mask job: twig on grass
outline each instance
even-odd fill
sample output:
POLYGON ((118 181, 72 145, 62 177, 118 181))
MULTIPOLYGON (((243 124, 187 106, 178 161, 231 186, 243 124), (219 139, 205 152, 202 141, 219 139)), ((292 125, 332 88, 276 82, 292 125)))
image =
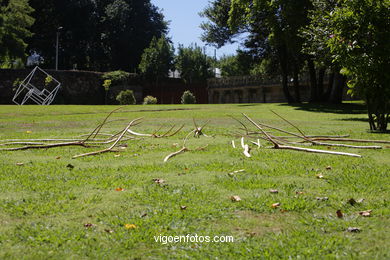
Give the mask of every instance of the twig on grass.
MULTIPOLYGON (((342 155, 356 157, 362 157, 361 155, 350 153, 339 152, 329 151, 314 149, 305 148, 293 146, 283 145, 281 145, 276 141, 258 124, 249 117, 247 115, 243 114, 245 118, 260 130, 267 138, 269 142, 273 143, 274 147, 272 148, 277 149, 284 149, 291 150, 308 152, 315 153, 320 153, 336 155, 342 155)), ((295 135, 297 134, 292 134, 295 135)))
POLYGON ((190 149, 186 147, 186 143, 190 135, 196 131, 196 129, 195 129, 193 130, 192 130, 187 134, 183 140, 183 144, 181 149, 166 156, 163 161, 166 162, 171 158, 185 152, 192 151, 200 151, 205 149, 209 146, 208 145, 201 147, 199 147, 195 149, 190 149))
POLYGON ((77 158, 82 157, 95 155, 108 152, 116 152, 118 151, 114 150, 113 149, 123 137, 127 132, 128 129, 132 126, 138 121, 142 119, 140 118, 132 120, 122 132, 113 144, 108 148, 101 150, 93 152, 86 153, 73 156, 72 158, 77 158))

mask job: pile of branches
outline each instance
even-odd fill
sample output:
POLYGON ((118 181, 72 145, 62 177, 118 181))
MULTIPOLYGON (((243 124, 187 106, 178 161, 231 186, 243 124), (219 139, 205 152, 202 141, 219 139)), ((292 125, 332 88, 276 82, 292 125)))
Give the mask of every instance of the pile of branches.
MULTIPOLYGON (((163 127, 162 126, 152 133, 139 133, 130 128, 141 123, 142 118, 137 118, 131 121, 122 129, 115 134, 105 133, 101 133, 102 128, 106 125, 116 121, 121 121, 121 119, 109 120, 112 115, 122 107, 120 107, 110 112, 101 123, 96 126, 90 133, 82 135, 77 138, 67 139, 56 138, 46 139, 16 139, 0 140, 0 147, 6 147, 4 148, 0 148, 0 151, 15 151, 35 149, 48 149, 58 147, 75 146, 79 146, 87 148, 96 147, 108 146, 108 147, 91 152, 75 155, 71 158, 77 158, 96 155, 111 152, 120 152, 127 147, 126 141, 133 140, 149 137, 152 138, 165 138, 175 136, 185 127, 182 125, 176 129, 175 125, 171 126, 165 132, 160 133, 163 127)), ((194 129, 187 134, 183 141, 183 147, 178 151, 170 154, 164 158, 164 162, 177 155, 192 150, 186 146, 186 142, 189 136, 192 134, 197 138, 201 136, 208 136, 202 132, 207 123, 199 127, 194 119, 194 129)), ((201 147, 193 150, 204 150, 207 146, 201 147)))
MULTIPOLYGON (((308 146, 326 146, 328 149, 332 147, 338 147, 360 149, 382 149, 382 146, 376 145, 358 145, 344 144, 351 142, 357 143, 390 144, 390 141, 376 140, 350 139, 348 135, 340 136, 321 136, 307 135, 298 127, 286 119, 275 112, 271 111, 285 122, 294 128, 297 132, 288 131, 282 128, 259 122, 258 123, 244 113, 243 116, 250 125, 256 129, 255 131, 251 130, 244 122, 238 119, 233 118, 241 124, 243 128, 239 128, 245 131, 245 134, 240 134, 241 138, 241 145, 244 151, 243 152, 245 156, 250 157, 250 149, 248 145, 244 143, 244 137, 257 140, 256 142, 252 141, 250 142, 261 148, 260 140, 264 140, 272 145, 270 148, 291 150, 305 152, 327 154, 348 156, 355 157, 362 157, 361 155, 353 153, 342 152, 325 150, 312 148, 308 148, 308 146), (285 134, 285 136, 275 134, 274 132, 285 134)), ((234 141, 232 141, 232 146, 236 148, 234 141)))
MULTIPOLYGON (((262 148, 260 140, 264 140, 273 146, 270 148, 291 150, 305 152, 359 157, 363 157, 359 154, 319 149, 311 148, 315 146, 337 147, 361 149, 382 149, 382 147, 377 145, 358 145, 344 144, 348 142, 363 143, 385 143, 389 145, 390 141, 352 139, 346 138, 349 136, 319 136, 307 135, 295 125, 275 112, 271 111, 277 116, 294 128, 297 132, 292 132, 275 126, 255 121, 244 113, 245 122, 235 118, 242 126, 240 129, 245 131, 245 134, 240 134, 244 156, 251 157, 250 153, 251 149, 249 145, 245 143, 244 138, 256 139, 250 143, 262 148), (249 128, 254 126, 255 130, 249 128), (282 135, 276 133, 282 133, 282 135)), ((111 152, 119 152, 127 148, 127 141, 145 138, 168 138, 176 135, 184 128, 184 124, 178 127, 174 125, 170 127, 165 131, 161 133, 162 126, 152 133, 138 133, 131 128, 141 123, 142 118, 137 118, 127 123, 125 127, 113 134, 100 132, 105 125, 124 119, 110 120, 110 117, 121 108, 117 108, 109 113, 100 124, 97 125, 91 132, 72 139, 22 139, 0 140, 0 147, 0 151, 14 151, 34 149, 47 149, 56 147, 75 146, 79 146, 87 148, 94 147, 101 148, 91 152, 74 155, 72 158, 77 158, 96 155, 111 152)), ((199 126, 193 118, 194 128, 185 137, 180 149, 166 156, 163 161, 166 162, 171 158, 180 154, 191 151, 197 151, 206 149, 207 145, 193 149, 188 148, 187 143, 188 138, 192 135, 196 138, 205 137, 212 137, 205 134, 204 129, 209 122, 208 120, 204 125, 199 126)), ((234 141, 232 141, 232 146, 236 148, 234 141)))

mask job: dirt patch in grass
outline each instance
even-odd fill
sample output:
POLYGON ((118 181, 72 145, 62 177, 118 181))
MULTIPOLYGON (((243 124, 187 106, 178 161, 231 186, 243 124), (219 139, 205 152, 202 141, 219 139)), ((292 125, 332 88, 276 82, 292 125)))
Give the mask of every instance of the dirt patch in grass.
POLYGON ((297 217, 293 214, 288 212, 277 212, 269 214, 270 213, 258 213, 251 211, 245 210, 247 211, 236 211, 235 214, 236 218, 232 226, 233 230, 241 236, 248 236, 253 237, 258 236, 262 236, 268 233, 275 233, 279 234, 291 229, 292 225, 295 221, 297 217))

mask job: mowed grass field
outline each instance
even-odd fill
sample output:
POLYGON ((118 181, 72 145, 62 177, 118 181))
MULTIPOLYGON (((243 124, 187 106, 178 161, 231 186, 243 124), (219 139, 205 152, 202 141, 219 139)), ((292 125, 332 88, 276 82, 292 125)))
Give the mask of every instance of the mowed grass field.
MULTIPOLYGON (((112 122, 101 130, 106 133, 116 133, 125 127, 133 118, 144 117, 143 123, 132 128, 136 132, 150 133, 162 126, 166 129, 171 125, 186 125, 178 135, 167 138, 145 138, 127 141, 128 147, 120 153, 107 153, 95 156, 71 159, 75 155, 100 149, 96 148, 68 147, 8 152, 0 151, 0 259, 159 259, 178 258, 217 259, 292 258, 315 259, 390 259, 390 149, 366 150, 339 148, 331 150, 362 154, 363 158, 319 154, 251 147, 252 158, 243 156, 239 137, 233 135, 242 126, 228 116, 242 118, 241 113, 245 113, 257 121, 296 131, 269 111, 274 110, 301 128, 306 134, 337 135, 349 134, 351 138, 390 140, 390 134, 369 133, 364 105, 355 103, 339 106, 268 104, 126 106, 113 115, 112 119, 126 119, 112 122), (234 236, 234 243, 158 243, 153 236, 178 236, 187 234, 202 236, 234 236), (200 124, 211 121, 204 129, 204 133, 215 137, 188 138, 187 147, 192 149, 209 144, 205 150, 186 152, 163 162, 165 156, 180 149, 183 139, 193 127, 192 117, 200 124), (371 216, 363 217, 358 212, 372 209, 371 216), (231 196, 239 196, 242 201, 232 202, 231 196), (347 232, 350 227, 359 228, 360 232, 347 232), (157 184, 152 179, 163 179, 165 183, 157 184), (236 140, 237 149, 232 148, 231 140, 236 140), (342 218, 336 217, 338 209, 344 214, 342 218), (229 173, 242 169, 246 170, 229 176, 229 173), (350 200, 364 200, 351 205, 350 200), (280 207, 271 207, 275 203, 280 203, 280 207), (270 189, 279 190, 271 194, 270 189)), ((91 132, 115 106, 0 106, 0 139, 33 138, 70 138, 91 132)), ((263 141, 263 146, 270 146, 263 141)))

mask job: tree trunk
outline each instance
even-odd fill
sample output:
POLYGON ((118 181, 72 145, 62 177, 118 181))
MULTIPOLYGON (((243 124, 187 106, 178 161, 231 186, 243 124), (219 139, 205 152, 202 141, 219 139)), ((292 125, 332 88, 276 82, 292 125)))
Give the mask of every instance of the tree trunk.
POLYGON ((326 69, 325 67, 321 67, 319 70, 318 76, 317 89, 318 100, 323 101, 325 101, 324 84, 324 80, 326 69))
POLYGON ((288 62, 286 53, 287 51, 285 47, 284 46, 280 46, 278 50, 279 54, 279 59, 282 77, 282 86, 285 97, 288 103, 294 103, 294 100, 289 91, 288 86, 288 62))
POLYGON ((324 95, 324 99, 325 101, 329 101, 330 96, 332 89, 333 84, 335 76, 335 74, 333 70, 329 76, 328 80, 328 84, 327 89, 324 95))
POLYGON ((332 88, 329 101, 332 103, 337 104, 338 104, 342 103, 343 93, 344 88, 346 81, 346 77, 343 75, 337 70, 336 70, 335 74, 332 88))
POLYGON ((282 71, 282 83, 283 91, 288 103, 294 103, 294 100, 289 91, 288 86, 288 77, 287 73, 283 73, 282 71))
POLYGON ((314 63, 312 59, 310 57, 308 60, 308 65, 310 80, 310 90, 311 88, 310 97, 310 102, 314 102, 318 101, 318 92, 317 87, 316 72, 314 63))
POLYGON ((294 68, 294 72, 293 81, 294 85, 295 97, 296 102, 300 103, 301 101, 300 94, 299 77, 299 69, 295 67, 294 68))

